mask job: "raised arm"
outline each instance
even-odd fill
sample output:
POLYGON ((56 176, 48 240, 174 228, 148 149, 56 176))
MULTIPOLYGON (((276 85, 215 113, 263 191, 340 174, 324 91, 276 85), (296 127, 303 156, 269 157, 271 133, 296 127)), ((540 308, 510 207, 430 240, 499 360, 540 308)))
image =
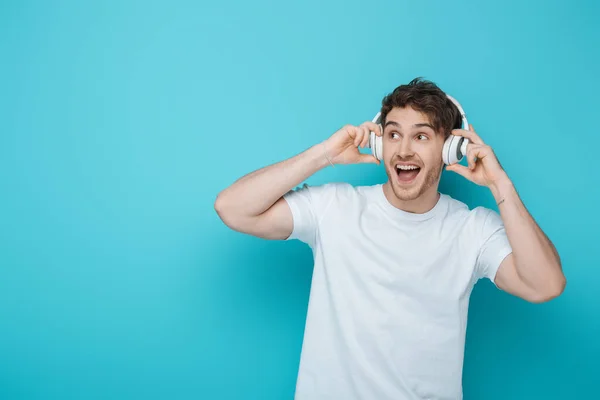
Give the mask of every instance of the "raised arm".
POLYGON ((376 158, 368 154, 360 154, 358 147, 365 147, 368 142, 371 130, 381 135, 379 127, 371 122, 366 122, 359 126, 346 125, 326 140, 290 158, 254 171, 242 177, 218 194, 214 207, 222 221, 233 230, 267 239, 286 239, 291 234, 293 227, 292 213, 282 196, 325 166, 340 164, 365 163, 380 163, 376 158))
POLYGON ((456 130, 452 133, 467 137, 471 142, 467 149, 468 167, 456 164, 450 166, 446 169, 456 172, 475 183, 489 188, 499 206, 501 216, 512 251, 501 263, 495 277, 495 282, 500 289, 534 303, 549 301, 562 293, 566 285, 566 279, 562 270, 561 259, 552 242, 541 229, 527 210, 508 176, 499 163, 492 149, 482 141, 471 126, 470 130, 456 130))

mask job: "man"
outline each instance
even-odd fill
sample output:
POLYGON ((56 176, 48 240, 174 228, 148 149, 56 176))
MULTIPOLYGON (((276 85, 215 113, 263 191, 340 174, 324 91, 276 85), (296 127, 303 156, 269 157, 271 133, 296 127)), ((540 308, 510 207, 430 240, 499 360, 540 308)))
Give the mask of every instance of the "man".
POLYGON ((566 284, 559 257, 553 245, 526 210, 511 181, 494 154, 473 129, 461 130, 459 110, 433 82, 416 79, 406 85, 401 85, 383 99, 381 111, 382 128, 370 121, 358 126, 347 125, 322 142, 291 158, 255 171, 243 177, 219 194, 214 207, 225 224, 235 230, 267 239, 300 239, 313 249, 314 271, 295 399, 460 399, 468 302, 474 284, 481 278, 488 278, 500 289, 531 302, 545 302, 561 294, 566 284), (481 207, 470 210, 465 204, 437 191, 443 166, 442 149, 445 140, 451 133, 470 139, 467 151, 468 166, 454 164, 445 168, 488 188, 498 204, 500 213, 481 207), (383 138, 383 162, 389 180, 384 184, 355 187, 345 183, 332 183, 319 186, 298 185, 317 171, 330 165, 381 162, 372 155, 359 153, 359 148, 368 145, 370 130, 383 138))

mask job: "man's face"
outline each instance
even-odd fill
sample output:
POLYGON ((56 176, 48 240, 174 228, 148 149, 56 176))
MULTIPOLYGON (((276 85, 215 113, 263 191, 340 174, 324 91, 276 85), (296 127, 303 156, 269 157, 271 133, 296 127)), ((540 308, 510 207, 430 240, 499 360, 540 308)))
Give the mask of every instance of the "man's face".
POLYGON ((442 150, 444 142, 443 134, 435 132, 426 114, 416 111, 410 107, 392 109, 387 115, 383 133, 383 160, 392 190, 397 198, 401 200, 414 200, 428 191, 437 191, 442 168, 442 150))

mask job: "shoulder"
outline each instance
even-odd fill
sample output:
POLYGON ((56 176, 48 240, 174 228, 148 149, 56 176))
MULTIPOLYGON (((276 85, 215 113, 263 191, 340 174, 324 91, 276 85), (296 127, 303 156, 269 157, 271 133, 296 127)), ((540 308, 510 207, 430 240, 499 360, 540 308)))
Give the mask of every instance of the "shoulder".
POLYGON ((448 216, 458 219, 462 222, 469 232, 478 237, 485 237, 498 230, 503 228, 503 222, 500 216, 495 210, 482 206, 478 206, 471 208, 468 205, 461 201, 453 198, 448 195, 445 195, 448 203, 448 216))
POLYGON ((366 186, 357 186, 344 182, 332 182, 324 184, 313 185, 305 183, 289 191, 285 196, 290 196, 296 193, 301 193, 312 197, 325 196, 331 198, 369 197, 374 192, 374 188, 378 185, 366 186))
POLYGON ((323 212, 334 206, 338 208, 346 208, 356 204, 366 204, 376 193, 374 188, 378 185, 368 186, 357 186, 344 182, 333 182, 323 184, 313 185, 305 183, 287 192, 283 197, 290 203, 301 203, 314 209, 323 212))

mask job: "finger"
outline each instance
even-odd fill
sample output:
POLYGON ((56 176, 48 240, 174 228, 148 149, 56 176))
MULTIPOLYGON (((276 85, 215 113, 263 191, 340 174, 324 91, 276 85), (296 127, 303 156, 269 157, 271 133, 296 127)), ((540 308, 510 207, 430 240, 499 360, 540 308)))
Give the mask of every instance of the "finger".
POLYGON ((350 135, 353 139, 353 143, 354 147, 358 147, 359 146, 362 139, 362 136, 361 131, 359 127, 351 126, 348 129, 350 133, 350 135))
MULTIPOLYGON (((477 134, 474 130, 454 129, 451 134, 461 136, 467 138, 471 142, 477 144, 485 144, 483 141, 477 134)), ((469 126, 472 127, 472 125, 469 126)))
POLYGON ((375 133, 376 135, 381 136, 382 132, 381 127, 380 125, 370 121, 366 121, 361 125, 367 127, 369 131, 369 134, 371 131, 375 133))
POLYGON ((362 146, 362 143, 364 139, 365 133, 365 128, 363 125, 359 125, 357 128, 358 134, 360 136, 360 140, 358 144, 360 146, 362 146))
POLYGON ((474 146, 467 149, 467 157, 468 167, 471 171, 475 168, 476 164, 476 160, 478 156, 478 152, 479 148, 474 146))
POLYGON ((373 132, 367 127, 365 127, 366 132, 364 140, 364 146, 362 147, 366 147, 369 144, 371 132, 373 132))
POLYGON ((370 138, 370 132, 368 128, 366 127, 364 127, 364 133, 363 138, 361 143, 361 147, 364 148, 366 147, 369 142, 370 138))
POLYGON ((473 169, 476 167, 476 162, 479 160, 483 160, 487 156, 494 153, 489 145, 475 145, 469 149, 470 144, 468 146, 467 154, 469 162, 469 166, 473 169))

